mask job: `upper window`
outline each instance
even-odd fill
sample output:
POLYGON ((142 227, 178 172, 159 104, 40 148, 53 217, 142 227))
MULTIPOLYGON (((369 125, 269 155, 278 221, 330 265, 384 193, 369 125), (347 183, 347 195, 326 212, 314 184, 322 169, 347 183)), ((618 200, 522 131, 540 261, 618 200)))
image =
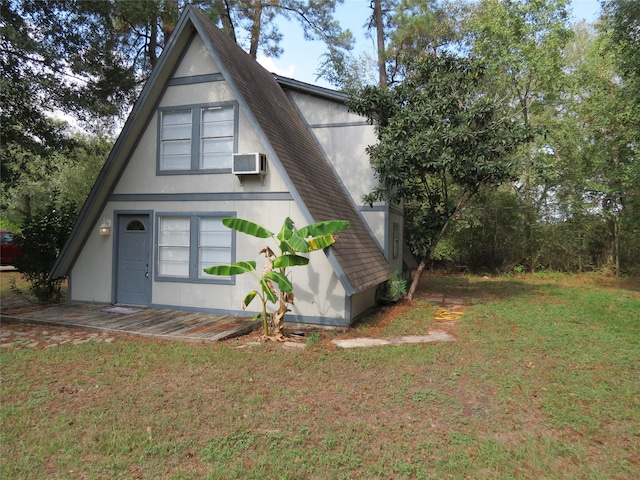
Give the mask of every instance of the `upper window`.
POLYGON ((186 108, 166 109, 160 109, 159 120, 158 173, 192 173, 204 171, 217 172, 229 172, 232 164, 232 156, 236 149, 237 139, 237 104, 223 104, 212 106, 195 106, 186 108))
POLYGON ((191 110, 179 110, 162 112, 161 117, 161 129, 160 133, 161 137, 160 148, 160 170, 191 170, 191 147, 192 125, 192 114, 191 110))
POLYGON ((224 169, 231 168, 232 164, 232 155, 234 151, 234 108, 207 108, 202 110, 202 115, 200 133, 201 140, 200 169, 224 169))
POLYGON ((204 268, 215 265, 229 264, 233 263, 233 231, 225 227, 222 223, 223 215, 175 214, 160 214, 158 222, 158 250, 157 255, 158 267, 156 271, 158 280, 185 281, 207 281, 219 283, 229 283, 232 278, 209 275, 204 272, 204 268))

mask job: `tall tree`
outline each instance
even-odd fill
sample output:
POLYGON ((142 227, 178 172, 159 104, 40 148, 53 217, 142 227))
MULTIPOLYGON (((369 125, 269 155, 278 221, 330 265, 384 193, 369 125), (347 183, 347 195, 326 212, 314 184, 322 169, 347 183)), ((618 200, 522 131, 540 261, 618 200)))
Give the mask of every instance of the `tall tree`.
POLYGON ((112 27, 111 7, 108 1, 84 2, 73 0, 26 1, 22 0, 0 0, 1 27, 0 54, 0 172, 2 179, 2 205, 5 215, 7 208, 16 207, 26 217, 31 216, 32 202, 49 195, 42 190, 50 177, 56 173, 58 164, 54 159, 57 153, 73 146, 74 140, 69 138, 66 123, 54 117, 63 113, 74 117, 87 129, 102 125, 102 120, 122 113, 132 98, 136 77, 127 60, 118 53, 119 34, 112 27))
POLYGON ((33 213, 43 209, 54 196, 62 203, 82 205, 91 188, 111 149, 113 142, 105 137, 73 134, 65 145, 45 152, 40 156, 35 156, 32 151, 25 151, 16 144, 7 145, 8 154, 17 161, 6 166, 6 171, 11 173, 14 178, 13 182, 2 182, 0 189, 0 196, 3 218, 18 224, 31 217, 33 213), (13 168, 21 169, 18 175, 13 173, 13 168))
POLYGON ((427 54, 405 63, 406 74, 402 82, 392 87, 367 87, 356 96, 351 97, 348 104, 352 110, 366 116, 375 126, 379 143, 367 148, 379 186, 363 199, 370 204, 382 200, 398 203, 404 202, 406 239, 413 252, 422 258, 407 297, 412 298, 423 270, 452 220, 469 205, 480 191, 513 179, 516 172, 512 159, 513 152, 530 137, 518 123, 502 115, 491 92, 483 90, 485 69, 478 64, 443 52, 440 56, 427 54))
POLYGON ((462 47, 463 29, 464 19, 468 16, 469 4, 464 0, 400 0, 388 14, 387 27, 387 46, 385 55, 390 83, 401 80, 404 73, 402 59, 411 56, 448 50, 460 51, 462 47))
POLYGON ((329 58, 351 48, 353 44, 353 36, 349 30, 343 30, 334 16, 336 6, 345 0, 253 0, 243 1, 231 0, 227 1, 215 0, 212 8, 207 8, 212 19, 218 21, 221 27, 255 59, 261 50, 266 56, 278 56, 282 51, 280 44, 282 37, 276 19, 282 18, 288 21, 297 21, 303 29, 305 40, 321 40, 327 45, 329 58))
POLYGON ((575 105, 581 142, 578 151, 580 161, 575 165, 581 174, 585 198, 590 201, 592 210, 599 213, 606 223, 604 261, 618 274, 620 269, 619 250, 622 223, 629 207, 635 203, 637 208, 640 204, 638 188, 640 184, 640 167, 637 162, 639 152, 637 130, 636 105, 629 101, 628 86, 620 83, 617 65, 620 51, 611 47, 611 38, 605 34, 591 42, 586 53, 587 59, 575 73, 580 95, 573 95, 578 100, 575 105))
POLYGON ((640 139, 640 2, 633 0, 608 0, 603 2, 603 20, 600 25, 608 37, 609 46, 613 49, 614 54, 613 58, 618 71, 624 81, 624 89, 622 93, 627 97, 627 101, 634 107, 634 124, 636 132, 636 140, 640 139))
MULTIPOLYGON (((543 126, 541 120, 543 111, 547 108, 553 108, 565 81, 563 58, 563 49, 572 36, 567 8, 569 0, 480 0, 470 21, 472 49, 473 54, 490 66, 493 88, 502 90, 511 100, 512 107, 517 112, 525 126, 537 127, 543 126)), ((533 229, 539 209, 548 193, 548 187, 536 174, 545 170, 544 162, 549 158, 545 153, 543 138, 540 145, 524 154, 521 180, 517 185, 527 207, 525 218, 525 233, 527 244, 526 262, 530 270, 536 269, 533 229)))

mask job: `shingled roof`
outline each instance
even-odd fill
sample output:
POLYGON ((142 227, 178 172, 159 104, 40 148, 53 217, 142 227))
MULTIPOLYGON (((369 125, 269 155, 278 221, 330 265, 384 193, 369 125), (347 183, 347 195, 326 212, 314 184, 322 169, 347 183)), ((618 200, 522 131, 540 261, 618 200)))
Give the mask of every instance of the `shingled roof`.
MULTIPOLYGON (((271 153, 271 164, 279 171, 309 223, 335 219, 348 220, 351 227, 341 234, 339 240, 328 252, 329 259, 349 294, 361 292, 387 280, 391 273, 388 263, 349 196, 337 178, 335 173, 288 97, 273 75, 253 59, 199 10, 188 5, 172 37, 172 44, 185 45, 184 37, 194 28, 200 35, 235 95, 243 111, 271 153)), ((111 158, 115 155, 126 157, 124 141, 120 137, 94 188, 113 190, 113 185, 104 185, 119 175, 108 175, 108 169, 125 167, 126 159, 111 158)), ((62 255, 68 258, 58 260, 52 273, 65 275, 72 262, 68 257, 76 255, 83 241, 82 232, 88 229, 77 226, 62 255)), ((139 130, 130 124, 144 122, 141 118, 136 119, 145 108, 137 108, 153 100, 160 89, 147 84, 123 131, 131 134, 139 130)), ((81 214, 87 216, 91 201, 107 202, 107 194, 93 191, 81 214)), ((163 82, 167 75, 155 72, 149 81, 163 82)), ((174 51, 171 61, 159 61, 159 69, 177 58, 174 51)), ((85 221, 96 221, 90 215, 85 221)))

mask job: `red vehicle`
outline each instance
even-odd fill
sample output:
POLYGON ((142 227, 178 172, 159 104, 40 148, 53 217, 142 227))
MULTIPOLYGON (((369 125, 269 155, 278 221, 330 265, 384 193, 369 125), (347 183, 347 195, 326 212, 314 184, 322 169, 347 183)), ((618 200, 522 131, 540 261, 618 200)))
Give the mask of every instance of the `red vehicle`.
POLYGON ((0 265, 13 265, 15 257, 19 256, 22 253, 20 247, 14 242, 15 238, 15 233, 5 230, 0 230, 0 265))

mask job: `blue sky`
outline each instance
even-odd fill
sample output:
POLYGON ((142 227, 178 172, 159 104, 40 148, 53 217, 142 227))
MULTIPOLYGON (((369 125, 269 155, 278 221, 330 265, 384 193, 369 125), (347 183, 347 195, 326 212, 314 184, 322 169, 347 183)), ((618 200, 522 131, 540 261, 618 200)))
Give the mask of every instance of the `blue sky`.
MULTIPOLYGON (((324 82, 315 80, 315 72, 321 61, 321 57, 325 50, 321 42, 309 42, 304 40, 302 31, 297 22, 281 22, 280 27, 284 37, 282 43, 284 53, 278 58, 259 58, 259 62, 269 70, 278 74, 308 83, 324 86, 329 86, 324 82)), ((343 28, 349 28, 357 38, 356 51, 368 51, 373 55, 375 51, 374 41, 366 37, 366 30, 364 26, 370 14, 370 0, 345 0, 343 5, 339 5, 336 11, 336 16, 343 28)), ((596 20, 600 9, 599 0, 572 0, 571 5, 574 17, 576 21, 583 19, 589 22, 596 20)))

